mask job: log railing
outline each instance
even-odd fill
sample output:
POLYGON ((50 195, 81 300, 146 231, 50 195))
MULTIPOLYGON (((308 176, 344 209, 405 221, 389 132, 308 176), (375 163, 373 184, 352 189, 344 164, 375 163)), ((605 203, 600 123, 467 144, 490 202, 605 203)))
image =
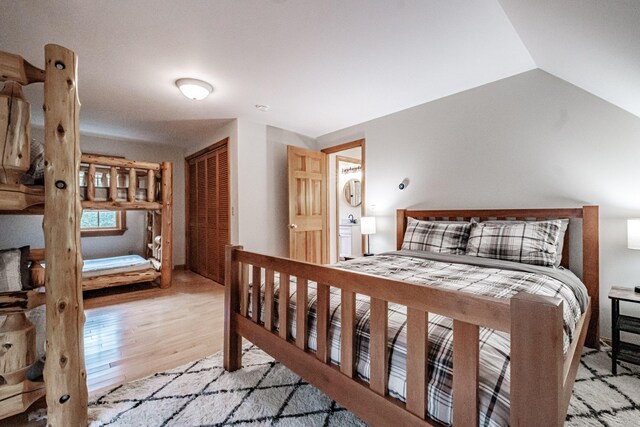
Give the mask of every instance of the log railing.
POLYGON ((567 381, 563 351, 562 300, 521 293, 510 299, 499 299, 414 284, 322 266, 243 251, 240 246, 228 246, 226 254, 225 338, 224 367, 231 371, 241 367, 241 337, 247 338, 366 421, 376 425, 438 425, 428 420, 427 395, 428 313, 436 313, 453 319, 453 425, 467 426, 478 425, 479 327, 486 327, 511 334, 511 425, 561 425, 566 413, 562 398, 566 386, 571 388, 573 380, 567 381), (388 306, 390 302, 407 306, 407 371, 406 404, 388 396, 388 306), (366 384, 356 379, 354 360, 356 352, 355 294, 367 295, 370 299, 370 382, 366 384), (329 296, 331 287, 339 288, 341 296, 340 367, 332 366, 329 356, 329 296), (317 285, 317 352, 308 352, 308 288, 311 281, 317 285), (292 342, 287 326, 289 322, 289 278, 296 276, 296 337, 292 342), (274 285, 276 273, 279 277, 278 332, 274 320, 274 285), (249 281, 255 284, 264 283, 264 316, 261 322, 261 295, 255 286, 249 299, 249 281), (251 304, 251 317, 246 316, 251 304))
POLYGON ((162 198, 157 196, 157 181, 162 179, 164 168, 163 163, 130 160, 121 158, 83 154, 81 158, 81 168, 85 170, 86 176, 86 195, 82 203, 83 209, 134 210, 162 210, 162 198), (96 177, 97 173, 101 174, 102 187, 108 181, 108 187, 102 199, 97 196, 96 177), (142 181, 146 181, 146 190, 141 189, 143 194, 139 194, 139 185, 142 181))

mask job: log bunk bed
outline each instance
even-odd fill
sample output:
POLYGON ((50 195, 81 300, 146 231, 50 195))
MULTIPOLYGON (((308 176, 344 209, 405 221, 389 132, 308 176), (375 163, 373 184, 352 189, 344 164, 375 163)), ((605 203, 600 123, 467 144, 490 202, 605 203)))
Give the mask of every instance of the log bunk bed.
POLYGON ((21 214, 43 214, 44 249, 32 249, 29 254, 32 290, 26 290, 0 293, 0 316, 8 316, 0 329, 0 419, 23 412, 35 401, 46 394, 48 426, 72 426, 87 425, 87 391, 83 341, 84 314, 82 294, 83 290, 156 280, 163 289, 171 286, 172 262, 172 162, 159 163, 93 155, 81 154, 79 136, 79 104, 77 90, 77 55, 73 52, 58 45, 45 45, 45 70, 38 69, 16 54, 0 52, 0 82, 6 82, 0 94, 0 132, 7 132, 0 136, 0 213, 21 214), (98 210, 147 210, 148 214, 149 255, 156 255, 155 268, 83 278, 83 264, 80 240, 80 221, 83 209, 98 210), (30 108, 22 93, 21 86, 44 82, 44 185, 21 185, 21 175, 29 168, 30 138, 30 108), (31 382, 24 375, 36 358, 34 325, 26 318, 25 313, 46 303, 46 362, 44 366, 44 382, 31 382), (96 189, 95 173, 102 173, 108 184, 102 189, 96 189), (159 232, 162 238, 154 241, 155 234, 159 232), (82 181, 86 184, 86 190, 81 189, 82 181))
POLYGON ((583 346, 599 348, 598 316, 599 286, 599 219, 597 205, 580 208, 513 210, 397 210, 397 249, 401 248, 408 218, 436 221, 532 220, 569 219, 569 228, 564 237, 562 266, 568 268, 569 262, 581 264, 585 306, 578 314, 572 341, 563 347, 563 299, 519 292, 510 298, 494 298, 425 284, 419 285, 379 276, 301 262, 244 251, 241 246, 228 246, 226 252, 224 367, 231 372, 242 367, 242 338, 247 339, 371 425, 437 425, 443 425, 429 416, 432 402, 437 406, 442 395, 430 399, 429 379, 434 369, 433 353, 441 342, 433 343, 431 315, 441 315, 452 321, 452 355, 450 412, 453 425, 466 427, 480 424, 479 406, 482 370, 480 360, 486 349, 479 346, 488 328, 503 333, 510 342, 510 352, 502 356, 510 359, 510 378, 504 423, 513 426, 560 426, 564 424, 583 346), (391 304, 406 306, 406 380, 404 402, 390 395, 391 304), (358 378, 355 358, 365 336, 368 340, 368 382, 358 378), (367 328, 363 329, 358 299, 369 296, 370 308, 367 328), (582 240, 581 255, 569 247, 569 231, 581 231, 582 240), (339 339, 331 330, 335 316, 340 319, 339 339), (252 292, 252 283, 262 284, 261 292, 252 292), (316 351, 309 349, 314 342, 316 351), (334 300, 339 299, 339 310, 334 300))

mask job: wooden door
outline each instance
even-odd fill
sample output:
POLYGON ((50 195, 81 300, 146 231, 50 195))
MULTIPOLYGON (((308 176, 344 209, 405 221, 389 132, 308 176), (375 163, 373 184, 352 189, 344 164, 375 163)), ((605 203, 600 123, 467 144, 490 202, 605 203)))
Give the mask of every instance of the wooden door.
POLYGON ((211 148, 187 158, 187 178, 188 234, 187 238, 188 260, 188 268, 194 272, 223 284, 224 280, 224 247, 230 243, 230 216, 229 169, 227 143, 221 144, 216 144, 211 148))
POLYGON ((289 255, 291 259, 317 263, 327 263, 327 243, 326 239, 327 215, 327 187, 326 154, 293 146, 288 146, 289 229, 289 255))

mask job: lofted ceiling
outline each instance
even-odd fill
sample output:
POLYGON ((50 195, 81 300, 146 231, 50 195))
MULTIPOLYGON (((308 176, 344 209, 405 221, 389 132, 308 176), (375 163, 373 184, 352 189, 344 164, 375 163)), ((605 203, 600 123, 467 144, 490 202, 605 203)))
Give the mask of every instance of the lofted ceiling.
MULTIPOLYGON (((191 0, 183 3, 172 0, 114 0, 95 2, 80 0, 1 0, 0 5, 0 50, 19 53, 37 66, 43 66, 43 45, 56 42, 75 51, 79 57, 79 93, 82 104, 81 131, 91 134, 182 145, 199 143, 231 118, 244 118, 314 137, 539 67, 640 116, 640 21, 638 0, 373 0, 191 0), (216 89, 205 101, 194 102, 183 97, 173 83, 182 76, 208 80, 216 89), (265 113, 256 110, 254 104, 268 104, 272 108, 265 113)), ((32 103, 41 103, 41 89, 29 88, 27 93, 32 103)), ((34 123, 42 123, 41 111, 34 107, 34 123)))

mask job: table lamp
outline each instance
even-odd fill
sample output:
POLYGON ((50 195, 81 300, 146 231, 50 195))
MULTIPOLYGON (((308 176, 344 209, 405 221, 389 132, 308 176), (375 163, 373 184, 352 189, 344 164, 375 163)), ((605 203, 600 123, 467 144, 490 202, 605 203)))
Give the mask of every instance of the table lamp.
MULTIPOLYGON (((632 219, 627 219, 627 240, 629 249, 640 250, 640 218, 636 218, 632 219)), ((636 286, 634 290, 638 293, 640 293, 640 286, 636 286)))
POLYGON ((375 217, 370 217, 364 216, 366 217, 361 217, 361 233, 367 236, 367 252, 364 253, 364 256, 370 256, 375 255, 370 252, 370 247, 369 236, 376 233, 376 222, 375 217))

